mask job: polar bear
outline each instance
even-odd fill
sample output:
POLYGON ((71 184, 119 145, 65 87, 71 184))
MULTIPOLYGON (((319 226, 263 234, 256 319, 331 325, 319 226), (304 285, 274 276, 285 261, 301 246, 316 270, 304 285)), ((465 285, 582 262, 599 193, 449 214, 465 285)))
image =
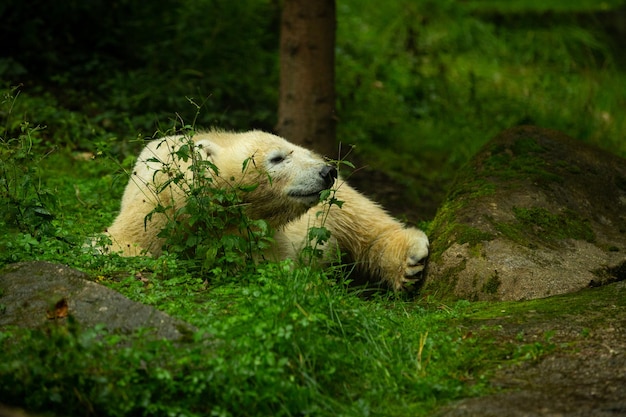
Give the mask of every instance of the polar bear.
POLYGON ((191 142, 186 136, 171 136, 151 141, 140 154, 122 198, 120 213, 107 231, 112 243, 110 249, 128 257, 142 252, 157 256, 162 252, 163 241, 156 236, 166 223, 166 216, 150 214, 158 204, 179 208, 185 204, 187 190, 179 186, 174 186, 171 180, 174 175, 191 176, 191 159, 173 157, 183 147, 192 144, 198 158, 208 161, 217 168, 217 172, 207 171, 216 187, 225 187, 234 184, 257 185, 241 195, 250 219, 263 219, 275 230, 273 246, 266 256, 277 259, 297 259, 300 252, 308 243, 308 229, 313 226, 323 226, 331 232, 331 239, 322 247, 326 253, 346 253, 367 276, 378 278, 394 290, 399 290, 408 282, 414 280, 423 269, 429 243, 426 234, 418 229, 407 227, 393 218, 379 206, 352 188, 339 177, 336 168, 318 155, 277 136, 259 131, 236 133, 220 131, 194 133, 191 142), (344 204, 326 206, 327 216, 316 215, 321 211, 320 193, 334 186, 334 197, 344 204), (245 178, 241 167, 248 161, 245 178))

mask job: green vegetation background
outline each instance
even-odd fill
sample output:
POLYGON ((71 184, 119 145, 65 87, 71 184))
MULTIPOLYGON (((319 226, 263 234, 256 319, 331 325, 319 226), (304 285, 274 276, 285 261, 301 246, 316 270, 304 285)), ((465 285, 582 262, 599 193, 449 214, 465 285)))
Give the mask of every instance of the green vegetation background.
MULTIPOLYGON (((200 334, 182 346, 110 334, 102 329, 43 332, 8 329, 0 331, 0 403, 19 405, 32 410, 91 415, 427 415, 435 407, 456 398, 486 393, 489 373, 500 364, 535 358, 552 345, 491 347, 489 337, 467 337, 461 324, 479 306, 462 303, 445 307, 425 293, 415 300, 381 293, 367 299, 342 285, 341 273, 289 268, 289 264, 266 264, 234 275, 217 269, 203 275, 173 253, 157 260, 93 255, 81 250, 85 238, 103 230, 114 219, 133 159, 147 136, 188 126, 271 130, 277 116, 279 2, 268 0, 196 0, 57 2, 11 0, 0 4, 0 86, 3 92, 0 114, 0 264, 43 258, 77 267, 128 296, 191 322, 218 343, 207 344, 200 334)), ((623 37, 613 31, 612 11, 626 6, 624 0, 590 1, 372 1, 339 0, 337 45, 338 137, 343 144, 355 145, 357 158, 409 188, 411 198, 440 201, 456 170, 493 135, 515 124, 533 124, 557 129, 626 157, 623 37)))

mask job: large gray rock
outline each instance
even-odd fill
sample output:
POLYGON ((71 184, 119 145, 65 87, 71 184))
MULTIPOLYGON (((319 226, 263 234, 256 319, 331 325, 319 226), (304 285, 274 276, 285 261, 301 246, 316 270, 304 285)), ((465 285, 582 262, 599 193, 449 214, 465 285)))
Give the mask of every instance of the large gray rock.
POLYGON ((83 327, 91 327, 102 323, 108 330, 131 333, 139 329, 151 329, 153 337, 177 340, 193 331, 191 326, 151 307, 135 302, 112 290, 89 280, 86 274, 62 265, 45 262, 24 262, 7 266, 0 274, 0 328, 11 325, 34 328, 49 324, 64 324, 70 315, 83 327))
POLYGON ((626 160, 575 140, 553 130, 525 126, 507 130, 489 142, 461 172, 433 222, 431 234, 431 255, 422 292, 433 293, 445 298, 461 298, 473 300, 519 300, 545 297, 626 279, 626 160))

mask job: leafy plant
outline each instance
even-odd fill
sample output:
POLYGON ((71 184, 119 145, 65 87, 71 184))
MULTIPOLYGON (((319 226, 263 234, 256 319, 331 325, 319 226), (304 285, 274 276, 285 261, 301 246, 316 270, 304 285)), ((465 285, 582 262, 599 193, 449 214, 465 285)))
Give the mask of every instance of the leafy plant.
POLYGON ((261 219, 253 220, 246 215, 243 195, 257 188, 258 184, 248 184, 245 180, 253 163, 252 156, 244 160, 242 167, 242 178, 236 183, 219 180, 219 169, 211 161, 201 158, 193 139, 194 132, 192 126, 186 126, 182 140, 182 145, 172 152, 170 162, 164 162, 154 158, 148 161, 163 164, 160 170, 170 178, 155 190, 159 204, 145 217, 144 224, 151 221, 154 216, 166 216, 167 222, 157 237, 165 239, 165 248, 168 252, 179 254, 184 259, 192 261, 200 272, 212 271, 217 277, 223 272, 235 272, 247 269, 272 243, 272 231, 266 221, 261 219), (184 204, 180 205, 168 197, 160 198, 161 195, 168 195, 173 188, 175 194, 184 196, 184 204))
MULTIPOLYGON (((88 151, 75 154, 68 153, 73 147, 62 146, 69 132, 83 132, 92 128, 84 118, 65 117, 72 113, 57 107, 57 102, 22 94, 21 87, 4 88, 1 93, 0 114, 2 121, 0 128, 0 265, 30 259, 66 261, 69 252, 76 252, 73 258, 80 265, 89 265, 92 259, 81 257, 80 247, 87 233, 103 229, 91 221, 86 223, 81 210, 91 205, 92 210, 97 205, 92 198, 107 194, 114 188, 109 175, 91 172, 97 170, 112 171, 113 166, 103 166, 104 159, 96 162, 88 151), (57 126, 51 130, 46 126, 33 122, 29 117, 34 113, 49 115, 54 120, 66 118, 64 128, 57 126), (69 180, 64 176, 70 171, 75 170, 78 164, 86 168, 82 170, 83 178, 69 180), (88 184, 93 195, 84 201, 80 194, 80 187, 88 184), (90 183, 92 176, 99 178, 97 183, 90 183)), ((109 210, 112 199, 107 205, 98 206, 101 210, 109 210)), ((100 133, 94 132, 94 139, 100 133)), ((100 139, 105 141, 111 137, 100 139)))
POLYGON ((15 88, 8 91, 3 92, 2 103, 3 111, 6 115, 5 125, 0 128, 0 203, 3 207, 0 222, 9 228, 35 236, 46 233, 53 217, 52 212, 57 203, 54 194, 42 184, 39 164, 47 155, 42 156, 33 149, 41 142, 40 132, 44 129, 39 126, 31 126, 28 121, 20 121, 18 133, 11 128, 13 107, 19 91, 15 88))
MULTIPOLYGON (((302 259, 307 266, 315 260, 322 260, 324 253, 323 247, 328 244, 331 237, 331 232, 325 227, 331 208, 334 206, 341 210, 344 202, 340 200, 336 197, 337 190, 342 186, 342 183, 335 182, 333 187, 320 193, 320 204, 319 209, 315 214, 318 224, 310 226, 307 232, 307 243, 301 253, 302 259)), ((329 163, 334 165, 339 173, 345 167, 352 169, 356 168, 351 162, 345 159, 350 153, 350 151, 339 160, 329 160, 329 163)), ((327 256, 325 262, 331 262, 335 260, 327 256)), ((338 252, 336 260, 340 261, 342 255, 338 252)))

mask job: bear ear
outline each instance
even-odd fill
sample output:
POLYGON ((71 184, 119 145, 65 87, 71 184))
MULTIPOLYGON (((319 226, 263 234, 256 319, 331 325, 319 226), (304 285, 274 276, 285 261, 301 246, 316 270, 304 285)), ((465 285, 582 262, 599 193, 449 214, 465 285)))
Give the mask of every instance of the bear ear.
POLYGON ((218 154, 221 149, 219 145, 216 144, 208 139, 202 139, 195 142, 195 146, 198 152, 202 159, 207 160, 213 161, 216 154, 218 154))

